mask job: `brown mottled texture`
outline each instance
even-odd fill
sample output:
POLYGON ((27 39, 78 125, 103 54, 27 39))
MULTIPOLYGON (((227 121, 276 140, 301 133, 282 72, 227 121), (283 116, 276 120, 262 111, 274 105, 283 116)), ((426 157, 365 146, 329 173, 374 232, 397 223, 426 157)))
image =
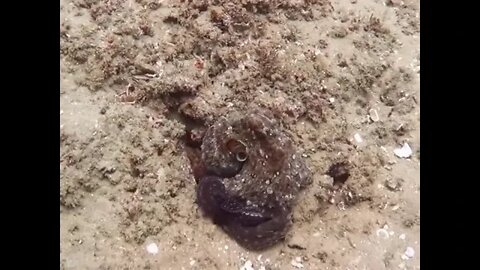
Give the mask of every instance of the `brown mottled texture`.
POLYGON ((206 131, 201 148, 202 161, 206 169, 207 176, 200 178, 197 194, 199 204, 207 215, 211 216, 216 223, 222 225, 227 233, 237 240, 241 244, 250 249, 262 249, 273 245, 284 238, 290 226, 290 212, 298 193, 311 183, 310 172, 302 158, 295 148, 292 141, 284 132, 268 110, 254 109, 248 112, 232 112, 222 117, 206 131))

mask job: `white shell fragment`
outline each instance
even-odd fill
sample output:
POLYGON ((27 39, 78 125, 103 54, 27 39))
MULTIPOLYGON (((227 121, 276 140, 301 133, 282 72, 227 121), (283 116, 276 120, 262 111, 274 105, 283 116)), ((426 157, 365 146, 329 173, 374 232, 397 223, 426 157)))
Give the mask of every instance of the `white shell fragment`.
POLYGON ((296 257, 294 261, 293 259, 291 262, 291 265, 295 267, 296 268, 302 268, 304 267, 302 263, 301 262, 301 257, 296 257))
POLYGON ((153 254, 153 255, 157 254, 159 250, 157 245, 154 243, 150 243, 152 244, 147 245, 146 249, 148 253, 153 254))
POLYGON ((369 112, 369 117, 372 122, 377 122, 381 119, 379 119, 379 114, 378 116, 377 110, 373 109, 370 109, 369 112))
POLYGON ((387 239, 389 238, 389 234, 387 230, 385 229, 378 229, 376 233, 377 236, 383 238, 383 239, 387 239))
POLYGON ((405 252, 404 254, 409 258, 413 258, 415 254, 415 250, 411 247, 407 247, 405 252))
POLYGON ((355 141, 360 144, 361 142, 362 144, 363 140, 360 135, 361 134, 355 133, 354 136, 355 141))
POLYGON ((412 149, 410 147, 407 143, 403 143, 405 144, 400 148, 394 149, 394 153, 397 157, 402 158, 407 158, 411 157, 412 153, 412 149))
POLYGON ((254 270, 253 265, 253 263, 249 260, 247 260, 244 265, 239 269, 242 270, 254 270))

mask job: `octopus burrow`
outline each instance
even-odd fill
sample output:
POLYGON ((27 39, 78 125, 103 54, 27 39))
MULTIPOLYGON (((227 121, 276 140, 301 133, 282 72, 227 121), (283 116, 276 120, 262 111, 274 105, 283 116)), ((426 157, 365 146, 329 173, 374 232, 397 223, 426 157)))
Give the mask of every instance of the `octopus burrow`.
POLYGON ((262 109, 254 109, 247 112, 241 112, 235 111, 221 117, 204 132, 200 147, 195 153, 195 157, 189 156, 197 183, 197 203, 204 213, 208 216, 238 243, 248 249, 259 250, 273 246, 283 240, 291 226, 291 212, 299 192, 307 187, 311 182, 310 171, 299 153, 294 146, 292 141, 282 129, 270 111, 262 109))

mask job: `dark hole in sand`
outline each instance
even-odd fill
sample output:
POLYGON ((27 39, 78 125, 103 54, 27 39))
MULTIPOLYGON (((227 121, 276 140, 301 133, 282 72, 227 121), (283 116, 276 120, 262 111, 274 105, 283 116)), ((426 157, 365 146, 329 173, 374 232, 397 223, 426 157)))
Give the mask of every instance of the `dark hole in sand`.
POLYGON ((327 174, 333 178, 334 179, 333 184, 335 186, 340 186, 342 185, 346 182, 350 175, 348 164, 345 162, 339 162, 341 163, 336 163, 332 164, 327 172, 327 174))

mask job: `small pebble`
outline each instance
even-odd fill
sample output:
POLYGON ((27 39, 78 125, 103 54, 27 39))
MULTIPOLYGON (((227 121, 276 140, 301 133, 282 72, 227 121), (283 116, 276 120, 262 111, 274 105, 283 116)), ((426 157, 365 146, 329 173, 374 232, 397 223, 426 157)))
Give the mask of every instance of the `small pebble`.
POLYGON ((399 237, 399 239, 404 240, 406 239, 406 235, 405 234, 401 234, 399 237))

